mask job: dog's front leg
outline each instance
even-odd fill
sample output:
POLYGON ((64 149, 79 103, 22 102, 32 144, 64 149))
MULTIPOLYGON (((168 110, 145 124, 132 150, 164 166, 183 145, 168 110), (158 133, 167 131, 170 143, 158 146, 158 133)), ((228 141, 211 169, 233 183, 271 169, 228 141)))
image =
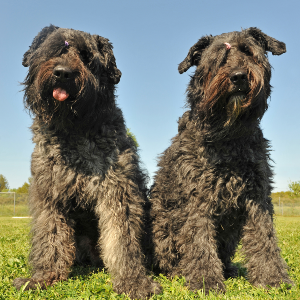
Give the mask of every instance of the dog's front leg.
POLYGON ((51 285, 60 280, 66 280, 69 272, 69 268, 73 263, 75 255, 74 234, 72 227, 67 222, 65 216, 55 210, 48 207, 33 216, 32 237, 32 246, 29 258, 29 261, 32 267, 32 278, 18 278, 14 280, 14 286, 19 290, 23 284, 28 283, 25 289, 34 289, 40 286, 40 288, 46 288, 46 286, 51 285))
POLYGON ((147 276, 144 264, 144 256, 141 249, 141 237, 143 233, 142 226, 142 222, 144 214, 143 209, 143 200, 137 187, 131 180, 119 174, 116 177, 111 170, 102 185, 102 196, 99 203, 95 209, 96 214, 99 218, 100 246, 103 261, 113 278, 113 288, 119 294, 124 293, 128 295, 133 299, 145 298, 154 293, 160 293, 161 289, 160 285, 147 276))
POLYGON ((189 217, 181 229, 177 239, 177 246, 181 259, 177 267, 174 271, 172 275, 184 275, 186 280, 186 285, 190 286, 191 290, 205 289, 206 294, 212 289, 221 291, 225 291, 223 268, 222 262, 217 253, 216 230, 212 219, 206 216, 200 216, 197 212, 189 216, 189 217))
POLYGON ((268 285, 278 287, 281 282, 292 284, 292 282, 289 277, 286 270, 287 266, 285 262, 280 255, 280 249, 277 245, 277 240, 272 218, 268 210, 266 210, 256 203, 249 201, 246 207, 247 211, 247 219, 243 231, 243 237, 242 242, 243 246, 243 250, 246 255, 247 262, 248 276, 249 281, 256 286, 261 286, 265 287, 268 285))

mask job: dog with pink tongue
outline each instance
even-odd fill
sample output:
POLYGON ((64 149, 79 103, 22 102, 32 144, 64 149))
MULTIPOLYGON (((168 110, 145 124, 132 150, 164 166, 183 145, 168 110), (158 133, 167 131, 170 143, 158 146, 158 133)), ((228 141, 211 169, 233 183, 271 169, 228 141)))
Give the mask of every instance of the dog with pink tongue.
POLYGON ((66 92, 67 91, 60 88, 57 88, 53 90, 53 98, 54 98, 59 101, 63 101, 67 99, 69 96, 70 95, 66 92))
POLYGON ((90 265, 100 269, 106 268, 112 277, 114 291, 120 294, 124 293, 135 299, 147 299, 150 295, 161 292, 161 285, 147 276, 145 251, 149 248, 146 232, 149 228, 146 221, 148 216, 147 175, 140 166, 136 144, 127 134, 122 112, 116 103, 115 86, 120 81, 121 73, 116 64, 111 44, 108 39, 76 30, 59 28, 52 25, 43 29, 35 38, 29 50, 24 54, 23 65, 30 68, 24 83, 24 104, 33 116, 33 140, 36 146, 32 155, 31 170, 33 179, 30 190, 29 203, 32 217, 31 246, 29 261, 31 268, 31 278, 15 278, 14 285, 18 290, 26 284, 23 289, 47 288, 59 281, 66 280, 73 264, 90 265))

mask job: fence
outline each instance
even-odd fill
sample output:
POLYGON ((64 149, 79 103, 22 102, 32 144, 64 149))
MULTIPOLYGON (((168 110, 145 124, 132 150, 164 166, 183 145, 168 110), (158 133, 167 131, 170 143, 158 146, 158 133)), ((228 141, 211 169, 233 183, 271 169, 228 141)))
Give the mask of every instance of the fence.
POLYGON ((28 203, 28 194, 21 194, 13 192, 0 192, 0 217, 7 216, 11 216, 20 217, 29 216, 28 203))
POLYGON ((300 216, 300 198, 298 197, 273 197, 272 200, 274 207, 275 214, 278 216, 300 216))
POLYGON ((274 207, 275 215, 280 216, 300 216, 300 204, 298 203, 286 203, 286 204, 282 202, 283 203, 278 204, 274 204, 274 207))
MULTIPOLYGON (((29 216, 28 203, 28 194, 22 194, 11 192, 0 192, 0 217, 7 216, 13 216, 20 217, 29 216)), ((291 199, 285 198, 278 199, 273 199, 275 215, 280 216, 300 216, 300 199, 298 199, 291 204, 291 199)))

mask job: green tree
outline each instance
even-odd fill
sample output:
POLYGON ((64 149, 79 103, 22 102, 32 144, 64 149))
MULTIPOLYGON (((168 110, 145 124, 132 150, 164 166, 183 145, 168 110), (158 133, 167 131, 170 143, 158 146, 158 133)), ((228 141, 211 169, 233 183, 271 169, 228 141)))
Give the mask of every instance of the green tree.
POLYGON ((28 193, 29 191, 30 184, 32 180, 32 177, 29 177, 28 179, 29 183, 25 182, 22 187, 20 187, 15 191, 18 193, 28 193))
POLYGON ((296 196, 296 197, 300 196, 300 181, 296 181, 294 182, 290 182, 288 185, 290 192, 291 196, 296 196))
POLYGON ((0 192, 4 189, 9 189, 9 185, 7 180, 1 173, 0 176, 0 192))
POLYGON ((131 132, 129 128, 126 129, 127 136, 128 136, 132 139, 134 143, 137 148, 139 147, 139 145, 137 141, 136 136, 131 132))

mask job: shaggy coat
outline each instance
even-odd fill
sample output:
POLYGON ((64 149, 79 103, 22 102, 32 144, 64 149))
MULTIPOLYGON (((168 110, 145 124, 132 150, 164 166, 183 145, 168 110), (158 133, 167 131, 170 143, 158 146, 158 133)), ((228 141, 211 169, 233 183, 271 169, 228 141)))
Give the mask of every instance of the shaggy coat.
POLYGON ((23 65, 30 68, 25 81, 25 105, 34 116, 34 121, 32 126, 33 140, 36 145, 32 155, 31 168, 33 180, 30 190, 30 210, 33 218, 32 225, 32 243, 29 261, 32 267, 32 278, 17 278, 13 283, 18 289, 27 282, 27 288, 35 289, 39 284, 43 289, 59 280, 66 280, 71 267, 74 262, 94 265, 100 267, 104 264, 113 277, 113 288, 118 293, 125 293, 134 298, 144 298, 161 290, 160 285, 147 277, 142 249, 142 239, 147 240, 144 236, 144 231, 146 196, 146 175, 139 166, 139 160, 133 140, 127 136, 123 116, 115 101, 115 85, 119 82, 121 74, 116 65, 111 45, 107 39, 76 30, 59 28, 52 25, 43 29, 35 38, 30 48, 24 55, 23 65))
POLYGON ((279 286, 280 282, 291 283, 286 270, 286 264, 280 255, 273 223, 273 206, 271 200, 272 171, 270 165, 270 150, 269 141, 264 138, 260 126, 260 121, 268 106, 267 102, 271 89, 270 83, 271 69, 267 56, 267 50, 276 56, 286 52, 285 44, 268 36, 255 27, 239 32, 233 32, 215 36, 204 36, 191 48, 186 58, 179 66, 179 73, 187 71, 192 65, 197 67, 187 89, 187 103, 190 108, 178 121, 178 134, 173 138, 171 146, 160 156, 159 165, 151 192, 155 261, 160 270, 172 276, 183 275, 192 290, 205 289, 206 294, 210 289, 225 291, 224 280, 231 276, 237 276, 237 268, 231 264, 238 243, 242 239, 243 249, 247 263, 249 281, 255 285, 268 286, 279 286))

